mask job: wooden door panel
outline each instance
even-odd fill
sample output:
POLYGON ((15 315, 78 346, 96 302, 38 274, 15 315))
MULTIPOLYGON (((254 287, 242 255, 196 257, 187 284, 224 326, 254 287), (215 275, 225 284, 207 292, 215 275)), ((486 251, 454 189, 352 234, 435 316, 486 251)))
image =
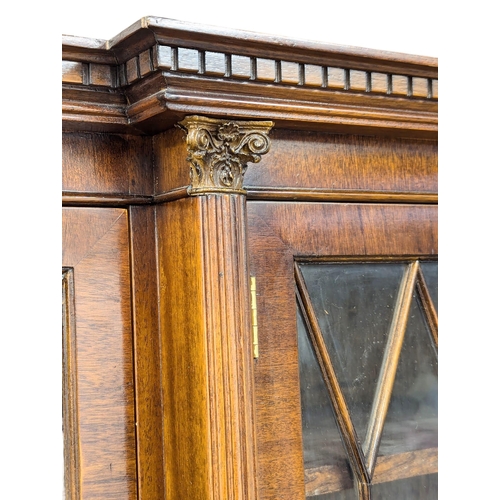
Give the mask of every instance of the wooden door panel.
POLYGON ((255 380, 259 494, 261 499, 299 499, 305 496, 304 474, 302 452, 302 433, 298 357, 294 259, 299 258, 349 258, 353 257, 388 258, 411 256, 432 256, 437 254, 437 206, 418 205, 248 202, 248 226, 250 273, 257 279, 257 300, 259 331, 259 357, 255 363, 255 380))
POLYGON ((74 331, 67 338, 66 348, 71 359, 71 374, 65 375, 74 381, 72 392, 72 406, 75 438, 73 442, 78 446, 76 479, 81 499, 136 499, 136 467, 132 335, 130 300, 130 272, 127 210, 98 208, 64 208, 63 213, 63 268, 70 269, 73 276, 73 284, 69 296, 74 305, 74 331))

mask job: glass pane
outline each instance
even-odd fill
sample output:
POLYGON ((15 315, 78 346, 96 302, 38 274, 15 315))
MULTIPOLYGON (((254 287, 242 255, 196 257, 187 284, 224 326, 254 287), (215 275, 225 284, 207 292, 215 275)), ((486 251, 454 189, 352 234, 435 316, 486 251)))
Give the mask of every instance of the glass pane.
MULTIPOLYGON (((364 440, 389 333, 398 294, 408 262, 347 263, 301 264, 300 267, 321 332, 359 439, 364 440)), ((430 499, 437 495, 438 406, 437 365, 437 352, 415 289, 413 294, 402 348, 381 441, 374 475, 373 498, 430 499)), ((431 296, 437 307, 437 262, 423 262, 422 269, 431 296)), ((310 344, 308 348, 321 382, 322 378, 310 344)), ((328 496, 328 490, 322 490, 318 499, 343 498, 328 496)), ((303 320, 299 317, 299 329, 307 342, 303 320)), ((301 355, 301 385, 303 384, 302 363, 311 363, 301 355)), ((303 419, 307 418, 304 406, 303 419)), ((322 386, 328 399, 326 388, 322 386)), ((323 437, 317 437, 319 443, 323 437)), ((306 399, 303 395, 303 406, 306 399)))
POLYGON ((388 334, 401 281, 407 264, 398 262, 392 263, 371 263, 304 264, 300 266, 333 366, 346 401, 359 439, 364 440, 367 426, 388 334))
POLYGON ((420 265, 428 289, 436 311, 438 311, 438 263, 435 261, 421 262, 420 265))
POLYGON ((437 356, 431 336, 424 319, 424 315, 414 294, 393 390, 380 444, 379 455, 387 455, 429 448, 438 448, 438 375, 437 356))
POLYGON ((343 446, 334 415, 333 408, 316 358, 308 336, 302 315, 299 310, 297 315, 300 381, 301 396, 304 461, 307 498, 338 500, 354 500, 358 498, 352 482, 352 473, 343 446), (332 493, 335 489, 348 491, 332 493))
POLYGON ((386 500, 390 499, 413 500, 433 500, 438 499, 438 474, 428 474, 430 475, 419 476, 383 483, 372 485, 372 500, 386 500))

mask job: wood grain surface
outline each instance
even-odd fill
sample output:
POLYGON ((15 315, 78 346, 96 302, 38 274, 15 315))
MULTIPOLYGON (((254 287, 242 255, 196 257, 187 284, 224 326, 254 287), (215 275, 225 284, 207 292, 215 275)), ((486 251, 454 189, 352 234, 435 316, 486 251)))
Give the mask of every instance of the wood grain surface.
POLYGON ((135 431, 132 327, 130 303, 130 269, 128 245, 128 223, 126 210, 120 209, 78 208, 65 208, 63 212, 63 267, 72 268, 74 276, 75 330, 70 348, 75 351, 77 432, 80 464, 80 498, 137 499, 136 472, 136 444, 135 431))
MULTIPOLYGON (((266 199, 296 201, 362 201, 410 203, 435 203, 437 199, 438 180, 437 159, 437 142, 433 141, 344 135, 306 131, 276 129, 271 132, 272 148, 260 163, 250 165, 244 179, 244 186, 248 191, 250 199, 266 199), (315 167, 302 168, 303 164, 315 167)), ((122 206, 159 203, 187 196, 187 187, 190 183, 185 137, 181 130, 173 128, 152 138, 98 134, 68 133, 63 135, 63 183, 65 204, 122 206)))
POLYGON ((164 498, 165 482, 163 454, 163 441, 160 346, 158 298, 158 272, 156 248, 156 208, 150 206, 142 207, 130 207, 129 214, 131 241, 132 287, 132 301, 134 329, 134 377, 135 385, 138 486, 138 497, 145 500, 164 498))
POLYGON ((163 408, 163 439, 165 487, 166 498, 213 498, 211 494, 212 486, 210 417, 207 410, 209 403, 207 391, 208 384, 205 309, 203 290, 203 275, 200 263, 202 259, 201 223, 199 213, 196 209, 197 200, 190 198, 157 207, 158 260, 159 272, 159 315, 161 338, 161 377, 163 408))
POLYGON ((147 195, 153 193, 153 176, 151 146, 151 139, 145 137, 90 133, 63 133, 62 152, 62 191, 77 193, 111 193, 129 195, 147 195))
POLYGON ((437 194, 437 143, 433 141, 425 141, 341 135, 315 132, 293 131, 274 129, 270 135, 272 146, 269 152, 259 164, 250 166, 245 177, 245 187, 250 190, 264 187, 308 190, 314 192, 321 189, 335 191, 347 190, 360 192, 381 191, 409 193, 419 193, 437 194))

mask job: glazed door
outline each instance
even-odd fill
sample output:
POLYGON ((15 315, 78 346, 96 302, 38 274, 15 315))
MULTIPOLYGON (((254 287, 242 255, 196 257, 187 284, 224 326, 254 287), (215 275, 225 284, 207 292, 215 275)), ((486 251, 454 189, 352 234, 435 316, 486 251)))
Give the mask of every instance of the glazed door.
POLYGON ((64 208, 63 213, 63 264, 62 271, 63 353, 63 430, 65 446, 65 496, 66 500, 101 499, 131 500, 137 498, 134 401, 134 389, 129 238, 127 210, 121 209, 93 208, 64 208))
POLYGON ((332 500, 404 498, 408 500, 437 498, 437 209, 435 205, 248 202, 248 223, 250 274, 256 278, 259 357, 255 360, 255 380, 259 499, 303 499, 332 500))

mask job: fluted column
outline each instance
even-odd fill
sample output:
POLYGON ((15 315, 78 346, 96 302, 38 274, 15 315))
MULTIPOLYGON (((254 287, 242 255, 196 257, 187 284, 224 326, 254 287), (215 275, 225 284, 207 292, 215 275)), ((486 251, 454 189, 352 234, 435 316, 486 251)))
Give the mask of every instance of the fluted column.
MULTIPOLYGON (((270 147, 268 135, 273 122, 240 122, 193 116, 183 120, 179 125, 186 132, 187 159, 190 166, 191 185, 188 190, 190 198, 168 205, 163 215, 166 229, 178 234, 183 223, 192 223, 179 238, 184 256, 189 247, 189 262, 183 262, 181 254, 177 266, 185 269, 176 275, 190 282, 183 285, 192 288, 191 296, 182 307, 188 307, 191 326, 176 324, 170 335, 175 346, 174 355, 185 359, 169 361, 185 373, 169 372, 178 379, 176 385, 165 379, 165 401, 179 410, 177 414, 166 408, 165 442, 169 441, 169 433, 176 433, 176 439, 183 443, 184 452, 193 454, 185 463, 192 463, 192 481, 205 480, 206 488, 199 484, 186 498, 210 498, 214 500, 255 500, 257 495, 255 427, 254 418, 253 367, 249 280, 246 241, 246 194, 243 188, 243 178, 249 162, 258 162, 270 147), (180 408, 176 397, 184 397, 181 377, 189 376, 190 370, 197 381, 196 394, 191 407, 180 408), (193 440, 193 448, 187 450, 185 433, 190 429, 179 429, 177 420, 182 414, 194 424, 193 431, 199 438, 193 440), (188 337, 198 346, 196 355, 191 350, 188 337)), ((169 474, 167 458, 167 491, 179 496, 183 489, 179 474, 169 474)), ((171 461, 177 458, 173 444, 170 448, 171 461)), ((175 312, 164 318, 176 322, 175 312)), ((170 264, 174 265, 173 258, 164 254, 170 264)), ((169 308, 168 300, 164 300, 162 307, 169 308)))

